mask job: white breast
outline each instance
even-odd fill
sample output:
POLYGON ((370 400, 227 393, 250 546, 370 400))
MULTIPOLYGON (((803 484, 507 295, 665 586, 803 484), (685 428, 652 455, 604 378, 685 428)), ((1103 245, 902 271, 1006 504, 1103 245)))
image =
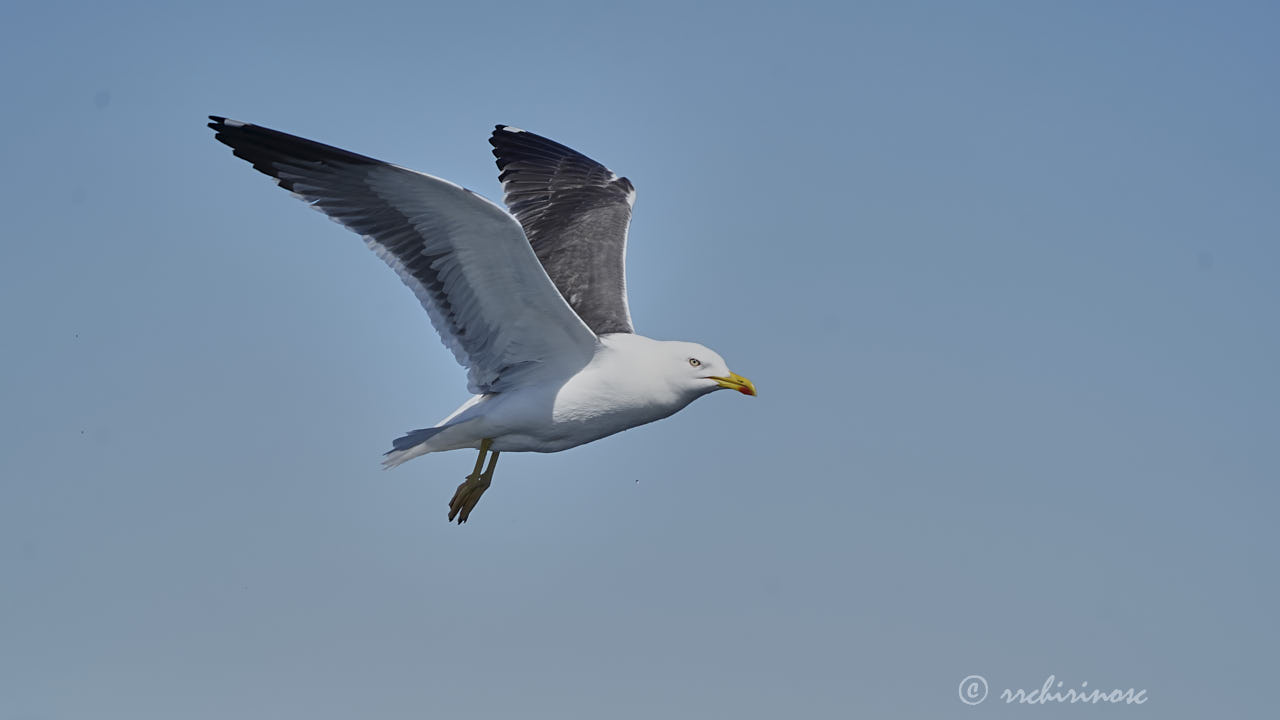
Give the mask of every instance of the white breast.
POLYGON ((537 390, 511 392, 495 397, 485 414, 495 421, 501 421, 501 427, 495 427, 494 448, 503 451, 555 452, 599 439, 627 429, 665 418, 689 404, 697 395, 680 394, 662 372, 663 366, 652 351, 657 342, 639 335, 604 336, 599 350, 589 365, 555 389, 553 395, 539 395, 537 390))

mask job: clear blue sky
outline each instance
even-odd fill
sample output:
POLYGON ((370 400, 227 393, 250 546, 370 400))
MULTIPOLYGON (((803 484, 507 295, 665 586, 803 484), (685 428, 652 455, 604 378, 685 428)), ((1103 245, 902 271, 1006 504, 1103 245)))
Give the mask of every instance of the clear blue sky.
POLYGON ((1275 714, 1280 377, 1280 14, 1271 3, 631 3, 201 3, 182 8, 133 3, 5 3, 0 13, 4 227, 0 271, 0 719, 694 718, 1263 717, 1275 714), (631 306, 639 330, 653 337, 704 341, 760 387, 759 399, 719 392, 668 420, 558 455, 509 455, 467 527, 446 524, 446 503, 472 462, 470 453, 432 455, 385 473, 378 459, 399 432, 434 422, 465 398, 464 377, 412 296, 357 238, 289 197, 214 141, 203 120, 210 112, 267 125, 436 174, 497 199, 500 193, 486 137, 494 123, 517 124, 580 149, 634 180, 639 192, 629 254, 631 306), (1008 707, 993 697, 1002 688, 1039 688, 1050 673, 1070 686, 1145 688, 1151 700, 1140 708, 1008 707), (987 677, 993 696, 977 709, 961 704, 956 687, 970 673, 987 677))

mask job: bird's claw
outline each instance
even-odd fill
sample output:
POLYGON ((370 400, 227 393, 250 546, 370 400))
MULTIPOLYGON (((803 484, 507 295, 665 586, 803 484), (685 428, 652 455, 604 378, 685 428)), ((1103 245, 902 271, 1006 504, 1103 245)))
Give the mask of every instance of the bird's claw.
POLYGON ((489 487, 491 478, 484 474, 467 475, 466 480, 459 485, 450 503, 450 508, 448 520, 452 522, 456 518, 459 525, 466 522, 470 513, 474 508, 483 494, 489 487))

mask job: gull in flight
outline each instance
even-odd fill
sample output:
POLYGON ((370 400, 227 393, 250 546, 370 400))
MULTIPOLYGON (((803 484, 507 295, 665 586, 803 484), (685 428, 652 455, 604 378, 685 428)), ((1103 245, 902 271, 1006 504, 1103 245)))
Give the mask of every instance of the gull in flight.
POLYGON ((649 339, 634 332, 625 289, 625 248, 635 191, 631 182, 568 147, 514 127, 498 125, 490 137, 509 213, 481 196, 442 179, 267 128, 210 115, 216 139, 300 199, 357 233, 418 297, 441 338, 467 372, 470 399, 434 426, 415 430, 395 440, 383 463, 389 468, 426 453, 468 448, 480 451, 473 470, 458 487, 449 505, 448 520, 464 523, 490 484, 500 452, 558 452, 672 415, 703 395, 724 388, 755 396, 753 382, 731 371, 719 354, 697 343, 649 339))

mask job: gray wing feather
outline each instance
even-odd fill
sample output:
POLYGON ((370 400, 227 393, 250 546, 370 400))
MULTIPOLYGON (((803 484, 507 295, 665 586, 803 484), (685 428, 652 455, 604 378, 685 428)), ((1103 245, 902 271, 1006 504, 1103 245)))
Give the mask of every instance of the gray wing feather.
POLYGON ((635 191, 629 179, 618 177, 601 164, 565 146, 527 131, 499 124, 490 138, 504 190, 504 202, 521 224, 537 256, 553 283, 581 319, 597 334, 634 332, 627 301, 625 273, 625 250, 635 191))
POLYGON ((445 344, 468 371, 469 388, 474 393, 500 392, 523 383, 543 372, 566 375, 586 365, 595 349, 596 337, 561 298, 539 263, 517 222, 498 206, 465 189, 444 180, 266 128, 211 116, 216 138, 288 190, 363 237, 371 249, 388 264, 417 295, 445 344))

